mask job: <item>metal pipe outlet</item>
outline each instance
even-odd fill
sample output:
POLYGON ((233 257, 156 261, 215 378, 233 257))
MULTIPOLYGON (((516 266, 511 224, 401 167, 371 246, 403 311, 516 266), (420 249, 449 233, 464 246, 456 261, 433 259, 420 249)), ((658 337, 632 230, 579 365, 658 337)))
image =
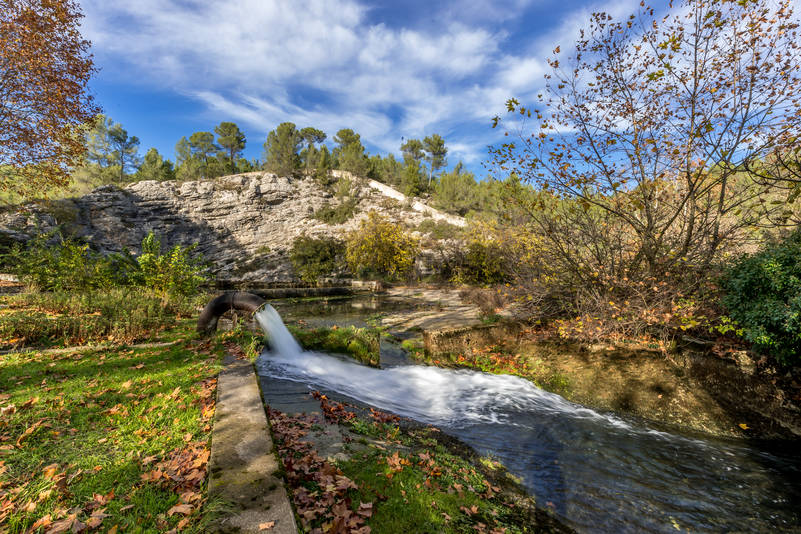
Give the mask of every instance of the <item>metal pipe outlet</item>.
POLYGON ((204 308, 199 317, 197 325, 197 331, 202 334, 209 334, 216 331, 219 318, 228 311, 235 310, 250 312, 256 312, 266 301, 257 295, 247 292, 238 292, 227 292, 211 300, 204 308))

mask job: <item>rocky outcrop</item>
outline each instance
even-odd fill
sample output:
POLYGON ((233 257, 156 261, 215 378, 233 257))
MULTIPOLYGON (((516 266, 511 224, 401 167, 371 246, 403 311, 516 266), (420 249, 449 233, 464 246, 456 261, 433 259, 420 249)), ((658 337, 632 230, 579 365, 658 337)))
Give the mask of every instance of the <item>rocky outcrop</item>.
MULTIPOLYGON (((403 223, 413 229, 427 218, 435 218, 456 225, 465 224, 460 218, 440 213, 414 199, 408 200, 396 191, 390 197, 383 188, 376 188, 342 173, 337 173, 339 179, 350 178, 353 184, 351 193, 358 201, 355 215, 343 224, 329 225, 312 216, 327 202, 335 204, 340 200, 311 178, 291 179, 264 172, 256 172, 203 181, 175 182, 142 181, 122 187, 103 186, 80 198, 28 205, 0 213, 0 236, 21 241, 60 225, 77 237, 86 240, 99 250, 109 252, 127 249, 137 253, 143 238, 151 231, 159 235, 164 246, 197 244, 197 249, 211 262, 214 275, 220 280, 281 284, 296 281, 287 256, 294 240, 302 234, 315 237, 342 237, 357 226, 370 210, 376 210, 393 221, 403 223)), ((438 248, 429 246, 422 255, 431 265, 440 260, 438 248)))

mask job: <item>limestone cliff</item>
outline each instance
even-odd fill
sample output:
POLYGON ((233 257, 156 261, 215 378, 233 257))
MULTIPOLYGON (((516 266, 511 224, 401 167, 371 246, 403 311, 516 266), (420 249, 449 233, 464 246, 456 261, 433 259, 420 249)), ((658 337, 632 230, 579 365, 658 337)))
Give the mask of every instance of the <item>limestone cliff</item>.
MULTIPOLYGON (((151 231, 159 235, 166 246, 198 244, 198 249, 211 263, 214 274, 220 280, 250 281, 268 283, 286 283, 296 280, 287 253, 298 235, 344 237, 371 210, 376 210, 393 221, 403 223, 413 229, 426 218, 442 219, 456 226, 464 226, 464 219, 436 211, 417 200, 411 200, 383 184, 353 179, 350 195, 357 200, 355 215, 343 224, 329 225, 312 216, 327 202, 336 205, 339 201, 332 192, 311 178, 286 179, 262 171, 202 181, 176 182, 142 181, 121 187, 103 186, 80 198, 27 205, 0 213, 0 236, 21 241, 60 225, 77 237, 85 240, 101 251, 121 251, 124 247, 136 253, 144 236, 151 231)), ((421 268, 436 262, 439 248, 429 240, 421 268)), ((352 178, 344 173, 337 173, 337 178, 352 178)))

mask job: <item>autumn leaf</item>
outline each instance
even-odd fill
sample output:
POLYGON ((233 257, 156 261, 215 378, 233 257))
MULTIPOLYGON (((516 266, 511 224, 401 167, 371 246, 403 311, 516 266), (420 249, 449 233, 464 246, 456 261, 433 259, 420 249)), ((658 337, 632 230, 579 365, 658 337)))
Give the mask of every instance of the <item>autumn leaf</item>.
POLYGON ((184 515, 188 515, 192 513, 193 509, 192 505, 186 504, 178 504, 169 509, 167 513, 168 516, 171 517, 177 513, 184 515))
POLYGON ((258 525, 260 531, 272 529, 275 525, 275 521, 269 521, 267 522, 261 523, 258 525))

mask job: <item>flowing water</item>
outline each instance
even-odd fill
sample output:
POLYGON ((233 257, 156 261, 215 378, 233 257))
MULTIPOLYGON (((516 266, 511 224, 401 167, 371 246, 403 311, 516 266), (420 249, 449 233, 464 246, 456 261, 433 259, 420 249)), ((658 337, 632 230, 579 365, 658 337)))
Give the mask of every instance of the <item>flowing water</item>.
POLYGON ((562 521, 581 532, 801 532, 801 455, 798 451, 766 452, 741 443, 692 438, 651 429, 640 422, 602 414, 569 402, 518 377, 406 364, 379 370, 326 354, 303 351, 285 327, 278 313, 270 305, 256 317, 270 339, 271 350, 258 359, 259 374, 277 387, 288 382, 306 392, 309 388, 338 393, 345 397, 440 428, 474 447, 480 453, 494 456, 519 477, 541 506, 549 506, 562 521))

